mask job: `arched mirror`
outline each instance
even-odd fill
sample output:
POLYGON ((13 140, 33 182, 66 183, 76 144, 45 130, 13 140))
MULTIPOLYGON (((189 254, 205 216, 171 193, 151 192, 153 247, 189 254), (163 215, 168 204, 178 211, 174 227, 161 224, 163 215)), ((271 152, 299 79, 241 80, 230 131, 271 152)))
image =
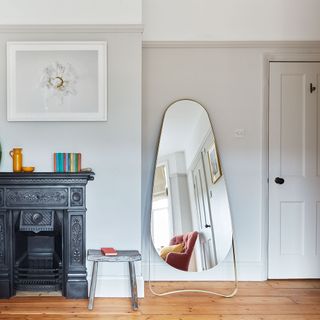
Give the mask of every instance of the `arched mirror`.
POLYGON ((209 117, 205 109, 198 102, 191 100, 179 100, 168 107, 163 120, 155 169, 152 199, 151 230, 152 241, 155 249, 164 263, 173 268, 186 272, 200 272, 213 268, 223 261, 230 250, 233 243, 233 231, 227 191, 216 140, 209 117))

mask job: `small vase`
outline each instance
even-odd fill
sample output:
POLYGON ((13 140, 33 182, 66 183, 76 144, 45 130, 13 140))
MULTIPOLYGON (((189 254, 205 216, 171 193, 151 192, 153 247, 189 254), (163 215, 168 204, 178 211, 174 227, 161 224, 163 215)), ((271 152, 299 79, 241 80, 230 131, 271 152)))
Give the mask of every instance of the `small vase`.
POLYGON ((22 148, 15 148, 9 152, 10 156, 12 157, 13 163, 13 172, 21 172, 22 170, 22 162, 23 158, 22 153, 22 148))

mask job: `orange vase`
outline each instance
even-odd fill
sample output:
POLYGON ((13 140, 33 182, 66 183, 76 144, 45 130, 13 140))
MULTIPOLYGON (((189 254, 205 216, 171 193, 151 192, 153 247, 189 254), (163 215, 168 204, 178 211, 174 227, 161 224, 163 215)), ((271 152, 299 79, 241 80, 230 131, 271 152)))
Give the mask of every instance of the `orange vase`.
POLYGON ((22 152, 22 148, 13 148, 9 153, 12 158, 13 164, 13 172, 21 172, 22 170, 22 163, 23 157, 22 152))

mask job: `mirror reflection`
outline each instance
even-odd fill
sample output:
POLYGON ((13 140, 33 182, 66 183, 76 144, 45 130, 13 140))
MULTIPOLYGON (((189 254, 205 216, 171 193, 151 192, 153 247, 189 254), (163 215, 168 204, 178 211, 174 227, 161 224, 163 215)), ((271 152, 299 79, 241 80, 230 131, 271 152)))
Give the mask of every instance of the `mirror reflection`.
POLYGON ((214 267, 225 258, 231 247, 232 241, 232 226, 228 199, 225 182, 216 145, 216 141, 208 115, 204 108, 197 102, 190 100, 181 100, 171 105, 167 110, 164 117, 158 150, 154 181, 152 203, 151 230, 154 247, 162 259, 169 265, 179 270, 195 272, 207 270, 214 267))

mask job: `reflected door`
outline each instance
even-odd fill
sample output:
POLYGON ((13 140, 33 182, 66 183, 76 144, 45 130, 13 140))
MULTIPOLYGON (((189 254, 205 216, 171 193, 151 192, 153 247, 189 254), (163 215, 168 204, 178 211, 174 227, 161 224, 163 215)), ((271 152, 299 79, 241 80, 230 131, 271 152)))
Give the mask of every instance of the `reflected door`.
POLYGON ((205 270, 209 269, 213 267, 217 264, 214 236, 212 230, 211 211, 209 199, 208 195, 207 180, 206 173, 204 168, 202 154, 198 160, 193 171, 194 194, 196 206, 197 217, 199 229, 199 243, 200 249, 199 251, 201 256, 197 258, 198 270, 205 270))
POLYGON ((269 278, 320 278, 320 156, 320 133, 319 129, 320 123, 319 95, 320 63, 271 63, 270 76, 270 107, 269 184, 269 278))

